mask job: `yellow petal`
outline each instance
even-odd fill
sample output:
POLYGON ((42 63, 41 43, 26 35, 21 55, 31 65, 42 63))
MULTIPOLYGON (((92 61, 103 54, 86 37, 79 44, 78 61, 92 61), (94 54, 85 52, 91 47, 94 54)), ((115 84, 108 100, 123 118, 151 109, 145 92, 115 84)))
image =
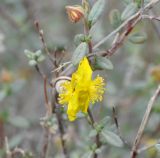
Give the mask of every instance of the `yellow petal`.
POLYGON ((78 96, 76 92, 74 92, 72 97, 69 102, 67 112, 69 120, 72 121, 76 119, 76 115, 79 110, 78 96))

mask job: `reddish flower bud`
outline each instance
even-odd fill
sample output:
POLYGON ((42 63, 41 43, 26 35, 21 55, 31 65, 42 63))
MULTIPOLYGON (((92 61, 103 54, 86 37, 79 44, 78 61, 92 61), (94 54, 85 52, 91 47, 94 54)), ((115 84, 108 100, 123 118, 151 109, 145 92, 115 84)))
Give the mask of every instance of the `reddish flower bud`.
POLYGON ((84 17, 84 9, 81 7, 83 6, 77 5, 73 6, 66 6, 67 13, 70 20, 70 21, 75 23, 81 20, 82 17, 84 17))

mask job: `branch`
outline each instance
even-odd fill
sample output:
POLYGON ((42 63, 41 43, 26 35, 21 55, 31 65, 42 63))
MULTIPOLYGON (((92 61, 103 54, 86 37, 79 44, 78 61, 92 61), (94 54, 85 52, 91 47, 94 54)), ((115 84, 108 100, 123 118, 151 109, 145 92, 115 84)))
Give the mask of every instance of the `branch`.
MULTIPOLYGON (((158 37, 160 40, 160 29, 158 24, 160 24, 156 22, 158 21, 151 20, 151 22, 155 31, 156 31, 158 37)), ((152 9, 150 12, 151 16, 154 16, 155 12, 156 11, 152 9)))
POLYGON ((48 158, 46 157, 47 155, 47 154, 49 143, 49 134, 50 136, 49 130, 45 127, 44 128, 43 142, 43 146, 42 149, 41 158, 48 158))
POLYGON ((40 39, 43 45, 45 51, 53 65, 55 65, 55 59, 53 59, 50 52, 49 51, 47 47, 47 45, 44 38, 43 29, 42 31, 39 25, 39 22, 37 21, 35 21, 35 25, 40 37, 40 39))
MULTIPOLYGON (((93 116, 89 108, 88 109, 88 115, 90 119, 91 123, 91 125, 93 128, 94 129, 96 128, 94 126, 95 122, 93 116)), ((99 133, 97 133, 96 138, 95 142, 96 141, 97 148, 100 148, 102 144, 100 140, 100 136, 99 133)), ((98 154, 96 153, 94 153, 93 158, 97 158, 98 156, 98 154)))
POLYGON ((143 147, 138 150, 137 151, 138 155, 139 154, 154 147, 155 147, 155 145, 160 143, 160 141, 157 141, 157 142, 151 145, 148 145, 143 147))
POLYGON ((4 124, 3 118, 0 118, 0 149, 4 149, 5 141, 5 137, 4 124))
POLYGON ((56 116, 57 118, 58 124, 60 135, 61 142, 62 146, 63 153, 65 158, 69 158, 66 146, 66 143, 64 139, 65 131, 64 130, 62 116, 60 112, 56 112, 56 116))
POLYGON ((160 84, 157 89, 151 98, 148 104, 146 111, 144 115, 140 126, 138 132, 134 143, 132 149, 131 154, 131 158, 136 158, 138 153, 137 154, 137 150, 139 146, 144 130, 148 122, 152 108, 155 102, 159 96, 160 94, 160 84))
POLYGON ((160 1, 160 0, 153 0, 149 2, 144 8, 139 10, 138 12, 133 15, 127 20, 122 23, 119 27, 112 32, 97 43, 93 48, 94 50, 104 43, 105 42, 111 37, 115 35, 117 33, 123 28, 129 24, 131 22, 133 21, 131 20, 137 19, 135 18, 139 17, 140 14, 144 11, 148 9, 160 1))
MULTIPOLYGON (((51 106, 49 104, 47 91, 47 78, 45 74, 41 71, 38 65, 35 65, 35 68, 38 73, 39 73, 43 80, 43 86, 44 94, 45 104, 46 112, 46 116, 50 115, 52 110, 51 111, 51 106)), ((48 83, 51 87, 52 87, 51 83, 48 83)))
MULTIPOLYGON (((53 111, 52 109, 53 113, 57 114, 56 115, 56 117, 58 124, 58 126, 60 134, 61 143, 63 152, 64 158, 69 158, 68 152, 67 150, 66 143, 64 137, 65 133, 63 123, 64 121, 60 110, 55 108, 61 106, 59 105, 57 100, 58 96, 56 89, 53 90, 53 95, 51 96, 54 96, 54 102, 52 102, 53 107, 53 111)), ((56 82, 61 79, 63 79, 63 76, 59 77, 59 72, 54 71, 56 72, 54 72, 56 78, 57 79, 53 80, 53 87, 57 86, 56 85, 56 82)), ((57 68, 58 67, 57 60, 55 60, 54 63, 55 68, 57 68)), ((69 80, 68 76, 67 79, 69 80)), ((56 53, 55 56, 56 58, 56 53)), ((66 80, 66 77, 65 78, 66 80)))
MULTIPOLYGON (((112 45, 111 48, 105 51, 101 52, 92 53, 88 54, 88 57, 91 58, 95 55, 108 56, 112 56, 123 43, 123 42, 125 39, 135 26, 142 18, 142 12, 147 10, 151 8, 154 5, 159 2, 160 2, 160 0, 152 0, 145 6, 136 13, 129 18, 129 19, 125 21, 116 29, 108 35, 101 40, 95 45, 92 47, 93 51, 95 50, 101 45, 108 40, 113 36, 115 35, 123 29, 125 30, 123 31, 112 45)), ((72 73, 73 69, 73 68, 72 64, 70 64, 66 67, 67 68, 63 70, 60 75, 70 75, 72 73)))

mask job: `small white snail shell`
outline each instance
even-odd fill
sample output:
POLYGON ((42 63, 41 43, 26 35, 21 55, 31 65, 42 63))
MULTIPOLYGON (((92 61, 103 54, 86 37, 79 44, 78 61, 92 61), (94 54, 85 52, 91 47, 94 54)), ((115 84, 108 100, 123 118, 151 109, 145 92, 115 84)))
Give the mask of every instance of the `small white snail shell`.
POLYGON ((65 77, 61 77, 57 78, 55 82, 54 83, 55 88, 58 93, 61 93, 62 91, 62 85, 61 87, 62 83, 63 83, 67 81, 70 81, 72 79, 69 77, 63 76, 65 77))

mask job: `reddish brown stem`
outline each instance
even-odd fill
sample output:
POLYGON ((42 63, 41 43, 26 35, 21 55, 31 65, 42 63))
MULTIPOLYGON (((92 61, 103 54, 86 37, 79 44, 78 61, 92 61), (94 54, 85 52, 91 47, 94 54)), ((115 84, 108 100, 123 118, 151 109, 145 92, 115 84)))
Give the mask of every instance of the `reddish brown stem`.
POLYGON ((0 118, 0 149, 3 149, 4 147, 5 141, 5 137, 4 124, 3 119, 0 118))
POLYGON ((44 38, 43 30, 41 30, 40 26, 38 21, 35 21, 35 25, 40 37, 40 39, 43 45, 43 47, 45 51, 53 65, 54 65, 55 61, 56 60, 52 58, 51 54, 48 49, 47 45, 44 38))
MULTIPOLYGON (((100 136, 98 132, 95 138, 96 143, 97 147, 97 149, 101 147, 102 144, 100 140, 100 136)), ((92 114, 89 108, 88 111, 88 115, 91 121, 91 125, 94 129, 95 127, 94 126, 95 122, 92 114)), ((96 153, 94 153, 93 158, 98 158, 98 154, 96 153)))

